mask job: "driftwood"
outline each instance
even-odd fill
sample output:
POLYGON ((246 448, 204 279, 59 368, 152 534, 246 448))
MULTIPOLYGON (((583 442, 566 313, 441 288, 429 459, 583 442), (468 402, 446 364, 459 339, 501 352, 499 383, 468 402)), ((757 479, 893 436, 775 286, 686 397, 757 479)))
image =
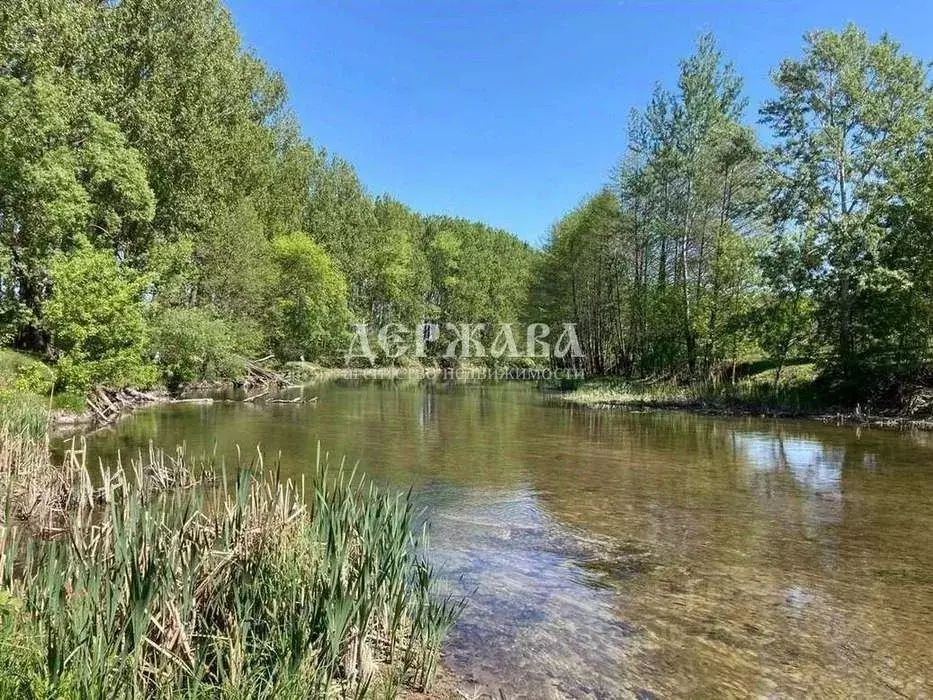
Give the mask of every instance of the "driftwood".
POLYGON ((106 425, 115 421, 123 414, 136 408, 162 401, 160 397, 133 389, 113 389, 98 386, 93 388, 86 397, 86 403, 97 423, 106 425))
POLYGON ((268 394, 270 390, 266 388, 265 390, 251 396, 247 396, 247 397, 243 399, 243 402, 249 403, 268 394))
MULTIPOLYGON (((130 388, 114 389, 99 386, 93 388, 86 397, 86 403, 93 421, 99 425, 108 425, 114 422, 122 415, 142 406, 167 401, 167 398, 130 388)), ((243 399, 244 402, 251 402, 273 391, 290 387, 291 383, 285 375, 262 366, 266 362, 272 360, 274 356, 270 355, 265 357, 245 362, 246 375, 242 384, 247 393, 251 390, 259 390, 255 393, 243 399)), ((171 403, 206 404, 214 403, 212 398, 192 398, 190 399, 177 399, 171 403)), ((273 399, 272 403, 298 403, 302 401, 302 396, 295 399, 273 399)), ((308 402, 315 402, 318 397, 312 397, 308 402)))
POLYGON ((267 390, 274 388, 283 388, 291 384, 284 375, 264 367, 262 363, 270 360, 273 356, 268 356, 257 360, 249 360, 245 361, 246 376, 243 382, 243 387, 248 390, 254 388, 263 388, 267 390))

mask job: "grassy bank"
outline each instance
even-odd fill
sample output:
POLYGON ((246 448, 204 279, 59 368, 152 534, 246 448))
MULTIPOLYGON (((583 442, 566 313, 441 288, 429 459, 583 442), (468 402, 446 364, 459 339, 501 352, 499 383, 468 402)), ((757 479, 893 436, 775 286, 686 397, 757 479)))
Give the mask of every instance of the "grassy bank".
POLYGON ((32 355, 7 349, 0 349, 0 423, 32 426, 32 434, 43 434, 51 413, 52 418, 69 416, 73 419, 85 412, 85 399, 82 394, 65 392, 61 393, 54 392, 55 374, 53 369, 32 355))
POLYGON ((876 407, 869 405, 851 405, 833 399, 831 390, 820 381, 813 363, 800 363, 782 369, 779 377, 773 368, 758 370, 754 367, 734 382, 679 382, 667 380, 627 380, 611 377, 594 377, 553 387, 562 400, 575 405, 598 407, 615 407, 635 409, 684 410, 711 414, 734 415, 759 415, 813 419, 829 423, 891 428, 933 429, 933 420, 927 410, 895 405, 876 407))
POLYGON ((822 401, 815 384, 816 374, 814 364, 800 364, 785 368, 777 378, 773 369, 751 372, 735 381, 680 382, 669 380, 628 380, 611 377, 596 377, 562 386, 562 397, 568 402, 581 405, 610 405, 667 408, 716 408, 746 411, 750 410, 797 415, 806 414, 828 406, 822 401))
POLYGON ((0 697, 49 698, 223 697, 227 698, 392 697, 405 688, 424 689, 432 680, 444 634, 459 612, 461 602, 437 596, 434 574, 412 533, 412 502, 381 491, 354 474, 330 470, 322 457, 307 482, 284 482, 264 470, 261 458, 230 481, 208 464, 193 464, 181 451, 174 457, 154 453, 128 470, 105 471, 95 484, 83 461, 83 451, 72 448, 61 465, 51 463, 45 437, 0 427, 0 483, 6 495, 4 524, 0 532, 0 697))

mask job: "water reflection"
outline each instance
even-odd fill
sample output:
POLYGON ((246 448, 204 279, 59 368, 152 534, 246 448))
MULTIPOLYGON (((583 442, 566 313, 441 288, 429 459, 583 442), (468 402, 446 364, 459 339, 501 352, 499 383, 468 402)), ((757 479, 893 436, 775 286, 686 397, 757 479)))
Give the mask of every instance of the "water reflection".
POLYGON ((380 483, 414 488, 432 523, 432 554, 472 601, 450 641, 446 662, 458 673, 484 687, 532 697, 618 697, 652 692, 664 696, 830 695, 915 696, 927 691, 932 676, 926 651, 933 638, 933 440, 928 436, 842 430, 802 423, 704 418, 685 414, 627 413, 573 409, 548 401, 528 387, 383 383, 331 383, 313 388, 317 404, 170 406, 146 412, 95 438, 92 448, 101 455, 138 450, 150 440, 167 447, 185 440, 192 451, 234 456, 234 445, 262 445, 267 455, 281 454, 283 472, 296 475, 307 468, 319 440, 324 450, 356 460, 380 483))
POLYGON ((828 448, 818 441, 758 433, 736 434, 735 441, 737 448, 745 453, 747 462, 754 469, 767 472, 788 471, 802 488, 813 493, 840 494, 842 465, 845 451, 838 448, 828 448))

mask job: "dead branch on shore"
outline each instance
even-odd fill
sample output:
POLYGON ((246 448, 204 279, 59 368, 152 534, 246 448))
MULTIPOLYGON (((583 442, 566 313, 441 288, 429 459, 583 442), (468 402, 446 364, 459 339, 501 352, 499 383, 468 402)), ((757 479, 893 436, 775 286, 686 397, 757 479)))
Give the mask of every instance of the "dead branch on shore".
MULTIPOLYGON (((255 388, 265 389, 267 394, 271 388, 285 388, 290 384, 289 380, 282 374, 264 367, 261 363, 268 362, 273 356, 268 356, 257 360, 247 360, 244 364, 246 372, 246 376, 243 382, 243 387, 248 391, 255 388)), ((259 396, 264 394, 257 394, 254 398, 259 396)))
POLYGON ((86 403, 97 423, 107 425, 115 421, 122 415, 137 408, 159 402, 161 398, 155 395, 129 388, 114 389, 97 386, 90 390, 86 397, 86 403))

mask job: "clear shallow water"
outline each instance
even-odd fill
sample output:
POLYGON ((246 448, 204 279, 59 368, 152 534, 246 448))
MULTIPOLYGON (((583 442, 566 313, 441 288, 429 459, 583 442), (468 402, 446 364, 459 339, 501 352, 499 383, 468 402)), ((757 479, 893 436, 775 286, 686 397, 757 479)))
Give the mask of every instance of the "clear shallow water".
POLYGON ((91 440, 91 453, 107 458, 144 449, 150 440, 167 449, 184 441, 193 455, 215 451, 232 463, 237 444, 247 453, 260 443, 269 461, 280 452, 283 472, 296 477, 312 465, 317 447, 359 464, 377 483, 412 489, 431 523, 431 554, 452 585, 471 599, 446 647, 446 664, 465 681, 464 687, 536 698, 816 696, 925 697, 933 695, 933 434, 904 435, 783 421, 713 418, 673 413, 629 413, 573 408, 548 400, 528 386, 335 382, 306 389, 320 398, 315 405, 255 404, 174 405, 146 410, 91 440))

